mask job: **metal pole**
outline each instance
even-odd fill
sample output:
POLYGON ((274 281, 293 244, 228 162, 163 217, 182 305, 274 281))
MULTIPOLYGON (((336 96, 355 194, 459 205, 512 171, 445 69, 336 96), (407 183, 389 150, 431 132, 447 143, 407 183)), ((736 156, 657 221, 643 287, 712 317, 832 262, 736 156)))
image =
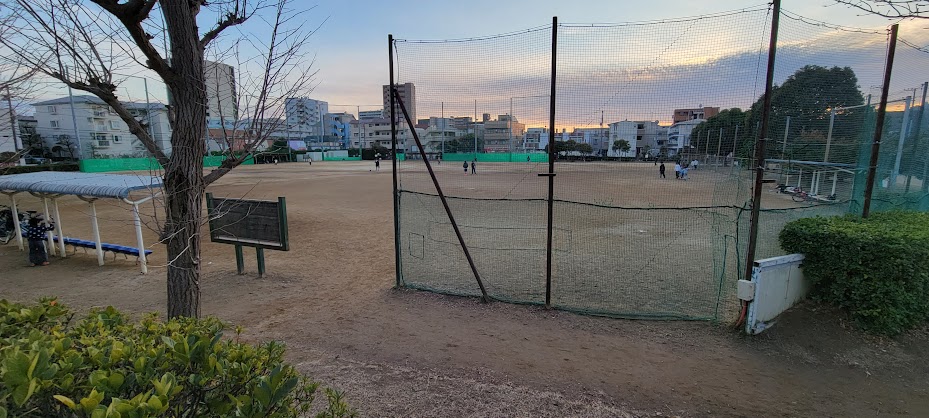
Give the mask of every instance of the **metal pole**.
POLYGON ((824 156, 823 161, 828 162, 830 151, 833 131, 834 123, 836 112, 836 108, 832 108, 830 115, 830 119, 825 148, 824 156))
MULTIPOLYGON (((920 104, 920 112, 918 116, 914 136, 914 152, 918 143, 923 121, 923 118, 925 114, 927 91, 929 88, 929 82, 924 82, 923 87, 922 98, 920 104)), ((926 155, 924 150, 924 158, 925 158, 923 170, 922 190, 927 190, 929 187, 929 183, 926 179, 929 171, 929 155, 926 155)))
POLYGON ((890 183, 888 187, 896 187, 896 180, 899 175, 904 143, 906 138, 906 134, 908 127, 908 122, 910 111, 911 101, 914 97, 907 96, 905 99, 905 109, 898 142, 896 155, 890 183))
POLYGON ((755 175, 751 205, 751 213, 748 246, 746 256, 746 269, 743 279, 750 280, 753 271, 757 244, 759 220, 764 172, 766 136, 771 112, 771 97, 774 74, 774 69, 779 23, 781 0, 773 0, 773 12, 767 64, 765 93, 763 101, 761 125, 758 135, 758 141, 755 147, 755 175))
POLYGON ((791 118, 790 116, 787 116, 782 147, 781 158, 782 160, 786 160, 786 151, 788 140, 790 126, 791 118))
POLYGON ((58 236, 58 240, 60 256, 61 258, 65 258, 67 253, 66 252, 62 223, 62 220, 60 216, 59 206, 57 202, 57 198, 52 198, 52 202, 55 214, 55 223, 56 233, 58 236))
POLYGON ((720 128, 718 141, 717 154, 716 152, 717 165, 718 165, 720 153, 721 153, 721 145, 723 133, 723 128, 720 128))
POLYGON ((881 98, 876 118, 876 123, 874 137, 872 144, 871 153, 865 191, 862 213, 862 218, 868 218, 873 192, 882 135, 882 131, 886 113, 887 102, 891 78, 899 25, 895 24, 891 26, 890 40, 888 47, 885 70, 881 94, 881 98))
POLYGON ((556 154, 556 142, 554 136, 556 130, 555 121, 556 99, 557 45, 557 33, 558 23, 557 16, 554 16, 552 22, 552 47, 550 99, 550 107, 549 124, 551 133, 549 140, 549 156, 548 173, 539 173, 539 176, 548 176, 547 225, 546 266, 546 282, 545 305, 547 308, 551 308, 552 271, 552 261, 553 247, 552 243, 553 231, 554 182, 555 173, 554 170, 554 165, 556 154))
MULTIPOLYGON (((69 104, 70 102, 72 120, 75 137, 75 142, 77 146, 79 160, 84 158, 82 149, 81 140, 79 133, 77 122, 75 106, 74 100, 71 87, 68 85, 69 104)), ((66 73, 69 68, 68 66, 64 66, 66 73)))
POLYGON ((138 259, 141 267, 141 273, 147 274, 148 270, 142 233, 141 222, 139 212, 138 204, 133 204, 133 220, 137 237, 137 246, 139 253, 138 259))
MULTIPOLYGON (((429 161, 426 156, 425 151, 415 130, 411 130, 411 132, 420 154, 424 162, 451 224, 456 234, 458 241, 462 248, 474 276, 478 284, 482 294, 482 301, 486 303, 488 299, 487 291, 477 270, 469 250, 465 242, 452 212, 447 202, 446 198, 429 161)), ((413 123, 402 100, 397 101, 407 122, 411 127, 413 123)), ((394 86, 390 88, 394 91, 394 86)))
POLYGON ((445 127, 444 106, 444 100, 441 104, 441 112, 442 128, 441 137, 442 151, 442 155, 444 158, 445 150, 445 133, 446 125, 445 127))
POLYGON ((476 126, 477 114, 477 100, 475 100, 474 115, 474 121, 473 125, 474 129, 474 158, 476 159, 478 152, 478 143, 476 126))
POLYGON ((740 125, 738 123, 735 128, 734 137, 733 142, 732 155, 734 159, 738 157, 736 153, 738 144, 738 133, 740 125))
POLYGON ((264 248, 256 247, 256 252, 258 272, 258 277, 263 278, 265 274, 266 270, 265 265, 264 248))
MULTIPOLYGON (((56 248, 54 244, 53 235, 51 231, 47 231, 46 234, 46 239, 47 243, 46 248, 46 253, 49 255, 56 255, 56 248)), ((47 223, 49 215, 48 197, 42 197, 45 218, 47 223)))
MULTIPOLYGON (((25 160, 23 150, 23 146, 17 132, 16 118, 12 104, 11 97, 10 87, 6 86, 7 93, 6 97, 8 106, 11 128, 14 144, 14 149, 19 155, 19 166, 25 165, 25 160)), ((14 214, 14 220, 15 218, 15 212, 14 214)))
POLYGON ((11 207, 14 224, 14 229, 19 250, 24 252, 24 242, 22 236, 22 232, 20 223, 19 214, 15 198, 15 193, 10 193, 9 195, 11 202, 11 207))
POLYGON ((95 250, 97 257, 98 265, 102 267, 105 263, 104 253, 102 249, 102 243, 99 229, 98 218, 96 209, 95 204, 95 200, 90 200, 89 204, 91 209, 91 221, 93 232, 94 239, 95 243, 95 250))
POLYGON ((389 70, 390 85, 389 89, 391 128, 392 170, 393 203, 394 217, 395 270, 395 283, 398 289, 401 285, 402 270, 401 263, 400 222, 400 215, 399 210, 400 206, 398 183, 397 154, 397 126, 394 70, 393 35, 388 34, 389 70))
POLYGON ((241 275, 245 273, 244 266, 244 260, 243 245, 235 245, 235 253, 237 270, 237 274, 241 275))

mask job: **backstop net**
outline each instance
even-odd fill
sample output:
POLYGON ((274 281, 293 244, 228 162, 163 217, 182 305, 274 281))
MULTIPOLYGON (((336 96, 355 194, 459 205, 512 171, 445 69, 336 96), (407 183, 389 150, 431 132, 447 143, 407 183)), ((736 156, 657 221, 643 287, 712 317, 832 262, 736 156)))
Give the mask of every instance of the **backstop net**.
MULTIPOLYGON (((736 313, 735 283, 744 273, 753 180, 752 156, 759 134, 771 19, 768 6, 675 20, 613 24, 558 24, 490 37, 453 40, 394 40, 396 87, 416 126, 399 125, 399 144, 407 153, 398 170, 401 285, 449 294, 477 296, 481 293, 412 137, 417 132, 490 296, 509 302, 541 304, 546 300, 548 209, 553 210, 551 305, 571 311, 623 317, 702 319, 726 319, 736 313), (555 148, 553 200, 548 201, 549 148, 555 148), (552 53, 558 54, 553 91, 552 53), (554 116, 549 104, 555 94, 554 116)), ((883 31, 834 27, 782 11, 769 137, 757 259, 782 254, 776 236, 786 222, 801 217, 855 212, 861 192, 862 154, 873 140, 875 107, 884 66, 888 35, 883 31)), ((918 66, 927 64, 926 54, 913 45, 906 65, 895 68, 893 89, 901 92, 920 82, 918 66)), ((915 195, 923 184, 918 158, 903 158, 890 184, 915 195)), ((904 149, 921 150, 920 132, 906 131, 904 149)), ((907 117, 903 106, 891 108, 918 127, 912 98, 907 117)), ((895 150, 884 140, 881 167, 895 150)), ((884 134, 895 132, 889 115, 884 134)))

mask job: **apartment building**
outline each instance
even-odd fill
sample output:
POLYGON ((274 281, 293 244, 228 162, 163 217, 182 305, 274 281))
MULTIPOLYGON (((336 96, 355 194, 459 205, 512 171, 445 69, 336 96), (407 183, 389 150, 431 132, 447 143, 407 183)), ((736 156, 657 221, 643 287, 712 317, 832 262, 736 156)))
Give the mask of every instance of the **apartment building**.
POLYGON ((678 155, 685 149, 690 147, 691 139, 691 133, 696 126, 705 121, 704 119, 695 119, 691 120, 687 120, 675 123, 668 128, 667 155, 671 157, 678 155))
POLYGON ((683 121, 699 119, 707 119, 718 114, 721 108, 717 107, 703 107, 701 104, 701 107, 686 109, 675 109, 673 116, 673 123, 683 122, 683 121))
MULTIPOLYGON (((350 139, 351 148, 371 148, 373 144, 377 144, 386 148, 391 148, 391 122, 389 118, 382 118, 378 119, 371 119, 351 121, 350 124, 352 132, 350 139)), ((408 125, 404 122, 397 125, 398 151, 403 151, 413 149, 413 140, 408 125)))
MULTIPOLYGON (((417 119, 416 104, 415 87, 413 83, 395 84, 398 91, 398 98, 402 100, 410 116, 410 120, 415 123, 417 119)), ((390 85, 383 85, 382 87, 384 110, 384 114, 389 119, 392 117, 391 112, 390 89, 390 85)), ((398 103, 396 107, 398 115, 392 119, 398 121, 405 121, 398 103)))
POLYGON ((605 155, 609 147, 610 132, 609 128, 601 128, 575 128, 570 134, 563 130, 562 137, 563 141, 573 140, 578 143, 585 143, 591 145, 593 155, 605 155))
POLYGON ((517 151, 524 152, 536 150, 543 150, 547 147, 549 140, 549 132, 547 128, 528 128, 524 136, 522 144, 517 149, 517 151))
POLYGON ((325 114, 329 113, 329 107, 328 102, 304 97, 305 98, 289 98, 285 99, 286 124, 290 127, 288 129, 300 137, 310 137, 320 141, 324 132, 323 121, 325 114))
POLYGON ((337 142, 343 144, 342 148, 349 148, 351 143, 352 131, 351 125, 356 119, 353 114, 344 112, 338 113, 325 113, 323 125, 325 129, 324 137, 324 141, 331 142, 337 142))
POLYGON ((607 151, 606 155, 613 157, 645 157, 647 149, 649 156, 657 155, 658 151, 667 141, 667 130, 660 126, 658 121, 622 121, 609 124, 609 139, 608 144, 605 144, 607 151), (612 149, 612 144, 618 140, 626 140, 630 145, 630 151, 625 153, 618 153, 612 149))
POLYGON ((508 115, 498 115, 497 120, 486 120, 483 124, 483 135, 485 152, 513 152, 517 149, 517 144, 522 144, 525 133, 525 125, 508 115))
POLYGON ((204 61, 204 74, 207 97, 207 128, 232 128, 232 124, 238 119, 237 96, 235 71, 232 66, 217 62, 209 61, 204 61))
MULTIPOLYGON (((77 95, 70 99, 66 97, 34 103, 37 134, 41 137, 48 149, 56 156, 74 158, 127 157, 148 156, 148 151, 137 137, 129 132, 128 127, 116 113, 98 97, 87 95, 77 95)), ((168 120, 166 106, 155 103, 151 104, 131 102, 122 103, 140 123, 147 126, 158 148, 168 155, 171 151, 171 130, 168 120)))
POLYGON ((15 152, 21 147, 18 143, 18 131, 20 128, 17 119, 15 109, 8 107, 2 107, 0 110, 0 153, 15 152))
POLYGON ((359 111, 358 118, 359 120, 378 119, 385 117, 383 109, 376 110, 364 111, 359 111))

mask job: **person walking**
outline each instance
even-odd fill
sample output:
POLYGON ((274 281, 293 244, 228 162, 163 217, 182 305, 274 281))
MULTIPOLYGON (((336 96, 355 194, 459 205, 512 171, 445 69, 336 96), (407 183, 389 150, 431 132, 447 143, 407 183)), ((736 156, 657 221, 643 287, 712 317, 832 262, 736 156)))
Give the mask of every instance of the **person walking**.
POLYGON ((468 171, 468 163, 469 162, 465 161, 463 163, 463 169, 465 174, 467 175, 468 171))
POLYGON ((54 224, 41 220, 37 216, 29 219, 28 224, 23 227, 22 232, 27 238, 29 249, 29 256, 30 266, 40 265, 44 266, 49 264, 45 246, 46 232, 54 230, 54 224))
POLYGON ((471 169, 471 175, 476 174, 476 157, 471 163, 470 167, 471 169))
POLYGON ((666 178, 665 174, 666 168, 664 163, 662 162, 659 167, 659 172, 661 180, 666 178))
POLYGON ((680 179, 681 175, 681 170, 682 168, 680 163, 678 162, 676 162, 674 168, 675 173, 675 177, 676 179, 680 179))

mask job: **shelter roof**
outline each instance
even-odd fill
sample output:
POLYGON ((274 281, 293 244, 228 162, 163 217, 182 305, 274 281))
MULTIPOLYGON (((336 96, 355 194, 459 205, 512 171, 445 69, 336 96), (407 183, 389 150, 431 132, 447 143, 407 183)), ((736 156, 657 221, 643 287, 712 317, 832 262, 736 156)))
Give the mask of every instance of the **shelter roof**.
POLYGON ((130 193, 134 191, 147 189, 152 191, 162 188, 162 179, 157 176, 139 175, 44 171, 38 172, 0 176, 0 191, 11 192, 28 192, 48 194, 60 194, 104 198, 128 198, 130 193))

